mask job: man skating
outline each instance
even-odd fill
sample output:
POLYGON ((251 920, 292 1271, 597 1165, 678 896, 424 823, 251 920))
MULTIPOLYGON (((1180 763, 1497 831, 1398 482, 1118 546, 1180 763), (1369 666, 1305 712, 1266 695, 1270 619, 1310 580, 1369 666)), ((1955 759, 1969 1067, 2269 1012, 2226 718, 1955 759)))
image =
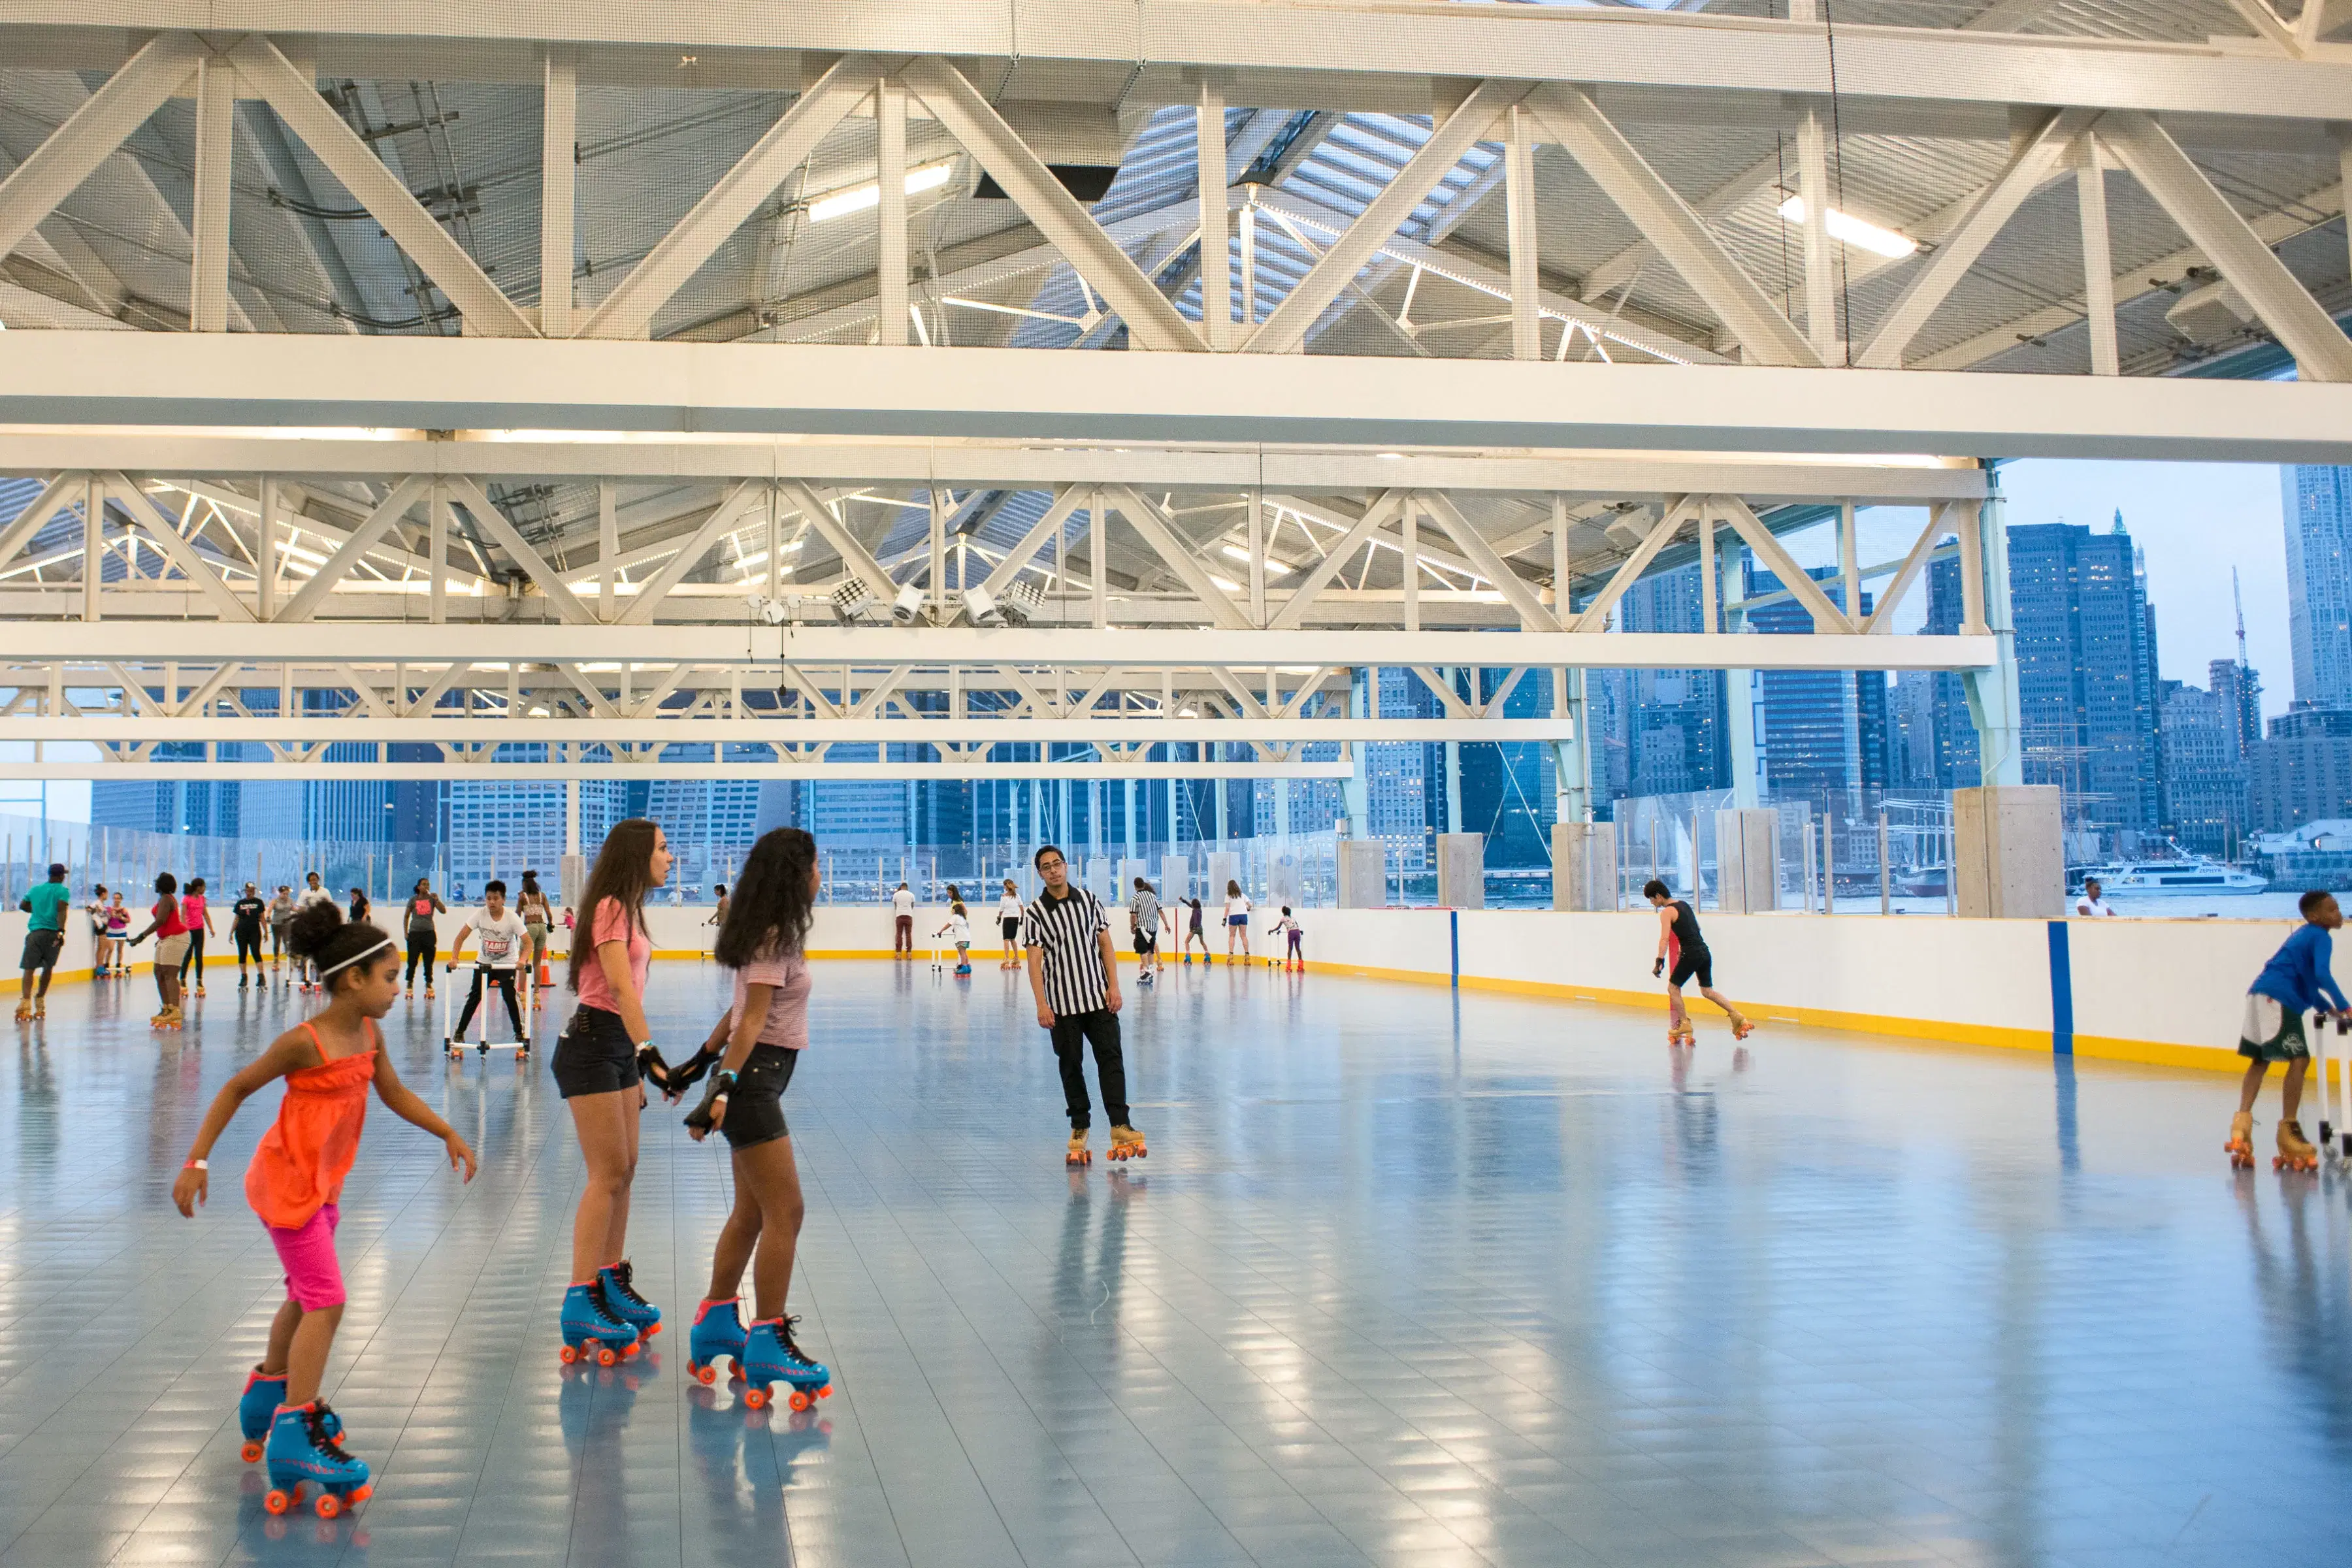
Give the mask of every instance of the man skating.
POLYGON ((1038 848, 1034 863, 1044 883, 1044 893, 1025 910, 1024 931, 1027 971, 1040 1027, 1049 1030, 1058 1062, 1072 1131, 1065 1163, 1076 1166, 1090 1163, 1087 1141, 1091 1114, 1084 1074, 1084 1048, 1091 1044, 1106 1111, 1112 1122, 1110 1159, 1120 1161, 1147 1154, 1144 1137, 1130 1125, 1118 1014, 1121 1005, 1116 951, 1103 907, 1091 893, 1068 882, 1066 860, 1056 846, 1038 848))
POLYGON ((1686 900, 1675 899, 1665 882, 1654 879, 1643 885, 1643 896, 1661 914, 1659 945, 1653 974, 1668 973, 1669 1043, 1696 1044, 1684 998, 1683 987, 1696 977, 1702 995, 1722 1008, 1733 1022, 1735 1039, 1743 1039, 1755 1028, 1726 996, 1713 987, 1711 954, 1701 934, 1694 909, 1686 900))
POLYGON ((2297 1114, 2310 1058, 2305 1022, 2306 1013, 2332 1011, 2341 1018, 2352 1011, 2331 974, 2332 940, 2329 933, 2342 925, 2343 916, 2334 895, 2314 889, 2302 895, 2298 908, 2305 921, 2268 961, 2247 994, 2239 1053, 2251 1058, 2242 1082, 2241 1104, 2225 1143, 2234 1167, 2251 1167, 2255 1161, 2252 1144, 2252 1111, 2271 1061, 2286 1062, 2273 1168, 2315 1169, 2317 1153, 2300 1129, 2297 1114))
POLYGON ((71 900, 66 879, 68 870, 61 862, 49 865, 47 880, 32 888, 20 901, 19 909, 30 916, 21 958, 20 1000, 15 1017, 19 1022, 45 1017, 46 996, 64 944, 63 923, 71 900))

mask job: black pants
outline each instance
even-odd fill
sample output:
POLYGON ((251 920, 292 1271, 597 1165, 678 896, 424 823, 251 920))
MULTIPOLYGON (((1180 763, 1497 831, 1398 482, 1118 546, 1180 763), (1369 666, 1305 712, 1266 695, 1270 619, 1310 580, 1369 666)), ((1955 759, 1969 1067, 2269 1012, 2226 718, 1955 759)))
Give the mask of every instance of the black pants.
POLYGON ((180 967, 180 973, 184 982, 191 971, 195 972, 197 984, 201 985, 205 953, 205 932, 200 924, 189 929, 189 947, 180 967))
POLYGON ((1065 1092, 1066 1108, 1073 1131, 1086 1131, 1090 1125, 1090 1109, 1083 1067, 1084 1046, 1091 1043, 1106 1113, 1115 1127, 1129 1124, 1118 1016, 1105 1009, 1078 1014, 1057 1015, 1051 1034, 1065 1092))
POLYGON ((425 974, 428 989, 432 985, 434 963, 436 952, 437 938, 434 931, 410 931, 406 940, 406 965, 403 989, 413 989, 415 975, 421 964, 425 974))
POLYGON ((516 971, 511 968, 483 969, 478 966, 474 971, 471 989, 461 1013, 455 1037, 463 1040, 482 1000, 486 978, 499 989, 511 1022, 515 1039, 520 1040, 523 1037, 523 1026, 516 991, 516 971))
POLYGON ((239 926, 232 929, 237 963, 241 971, 248 962, 257 965, 262 962, 261 935, 259 927, 249 928, 239 926))

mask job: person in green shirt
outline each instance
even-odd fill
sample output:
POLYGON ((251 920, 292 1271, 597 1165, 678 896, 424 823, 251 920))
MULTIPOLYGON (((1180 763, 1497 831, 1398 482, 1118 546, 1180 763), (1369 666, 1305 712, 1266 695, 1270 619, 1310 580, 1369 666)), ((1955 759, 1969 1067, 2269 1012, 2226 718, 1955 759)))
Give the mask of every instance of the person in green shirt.
POLYGON ((66 884, 67 868, 59 862, 48 867, 48 881, 34 887, 18 906, 31 916, 21 956, 20 1002, 15 1016, 18 1021, 45 1017, 45 1002, 56 963, 62 951, 64 917, 70 905, 70 892, 66 884))

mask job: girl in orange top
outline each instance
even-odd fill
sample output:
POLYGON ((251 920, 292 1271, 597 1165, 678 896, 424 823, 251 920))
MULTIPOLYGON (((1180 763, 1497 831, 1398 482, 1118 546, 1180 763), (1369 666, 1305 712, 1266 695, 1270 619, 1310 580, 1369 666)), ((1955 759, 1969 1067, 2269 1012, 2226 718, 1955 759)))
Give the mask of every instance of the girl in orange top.
POLYGON ((347 1497, 366 1479, 362 1465, 355 1483, 343 1472, 359 1462, 340 1455, 341 1426, 318 1394, 346 1295, 333 1243, 342 1183, 355 1158, 371 1085, 391 1112, 440 1138, 467 1182, 476 1174, 476 1156, 466 1142, 398 1079, 377 1026, 399 993, 399 949, 373 923, 348 924, 337 905, 326 900, 305 907, 291 924, 288 944, 297 957, 315 963, 331 1000, 318 1016, 287 1033, 224 1086, 208 1110, 173 1190, 175 1205, 188 1217, 207 1195, 207 1155, 244 1100, 274 1079, 286 1079, 279 1119, 262 1137, 246 1173, 245 1189, 284 1264, 288 1298, 274 1318, 265 1358, 248 1381, 244 1405, 247 1459, 262 1457, 254 1416, 267 1398, 271 1475, 339 1484, 347 1497), (313 1438, 334 1448, 280 1464, 278 1426, 290 1415, 296 1430, 286 1446, 310 1448, 313 1438))

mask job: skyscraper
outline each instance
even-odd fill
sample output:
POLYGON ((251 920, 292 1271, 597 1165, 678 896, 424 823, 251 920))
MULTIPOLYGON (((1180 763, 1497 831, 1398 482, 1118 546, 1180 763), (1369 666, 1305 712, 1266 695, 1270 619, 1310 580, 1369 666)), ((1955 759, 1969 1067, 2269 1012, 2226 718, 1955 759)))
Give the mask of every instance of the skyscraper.
MULTIPOLYGON (((2170 680, 2162 682, 2162 778, 2166 827, 2185 848, 2210 855, 2234 855, 2248 830, 2249 805, 2246 763, 2240 752, 2232 701, 2217 693, 2170 680)), ((2215 668, 2236 669, 2233 661, 2218 661, 2215 668)))
POLYGON ((2160 819, 2155 630, 2136 548, 2118 514, 2113 531, 2104 534, 2064 523, 2011 527, 2008 538, 2021 700, 2021 732, 2027 781, 2060 785, 2068 820, 2137 834, 2155 833, 2160 819))
MULTIPOLYGON (((1981 782, 1979 738, 1968 705, 1964 679, 1958 672, 1937 671, 1927 677, 1931 684, 1930 713, 1932 728, 1932 781, 1938 790, 1977 787, 1981 782)), ((1964 592, 1958 558, 1932 562, 1927 570, 1928 602, 1925 631, 1940 635, 1957 634, 1963 621, 1964 592)))
MULTIPOLYGON (((1887 683, 1882 671, 1770 670, 1759 672, 1756 741, 1768 799, 1821 802, 1833 795, 1843 809, 1860 809, 1863 789, 1883 789, 1888 782, 1887 683)), ((1746 612, 1749 628, 1760 635, 1802 635, 1811 630, 1811 614, 1791 595, 1746 612)), ((1750 602, 1780 592, 1781 583, 1748 561, 1743 597, 1750 602)), ((1809 573, 1833 604, 1843 605, 1843 587, 1832 567, 1809 573)), ((1867 592, 1861 596, 1861 613, 1868 614, 1873 600, 1867 592)))
MULTIPOLYGON (((1722 788, 1728 783, 1726 677, 1721 670, 1630 670, 1622 676, 1628 690, 1623 738, 1628 792, 1638 796, 1722 788)), ((1627 632, 1696 633, 1705 630, 1699 577, 1695 566, 1636 581, 1621 602, 1621 626, 1627 632)))
POLYGON ((2352 708, 2352 468, 2287 465, 2281 469, 2294 698, 2300 702, 2328 709, 2352 708))

